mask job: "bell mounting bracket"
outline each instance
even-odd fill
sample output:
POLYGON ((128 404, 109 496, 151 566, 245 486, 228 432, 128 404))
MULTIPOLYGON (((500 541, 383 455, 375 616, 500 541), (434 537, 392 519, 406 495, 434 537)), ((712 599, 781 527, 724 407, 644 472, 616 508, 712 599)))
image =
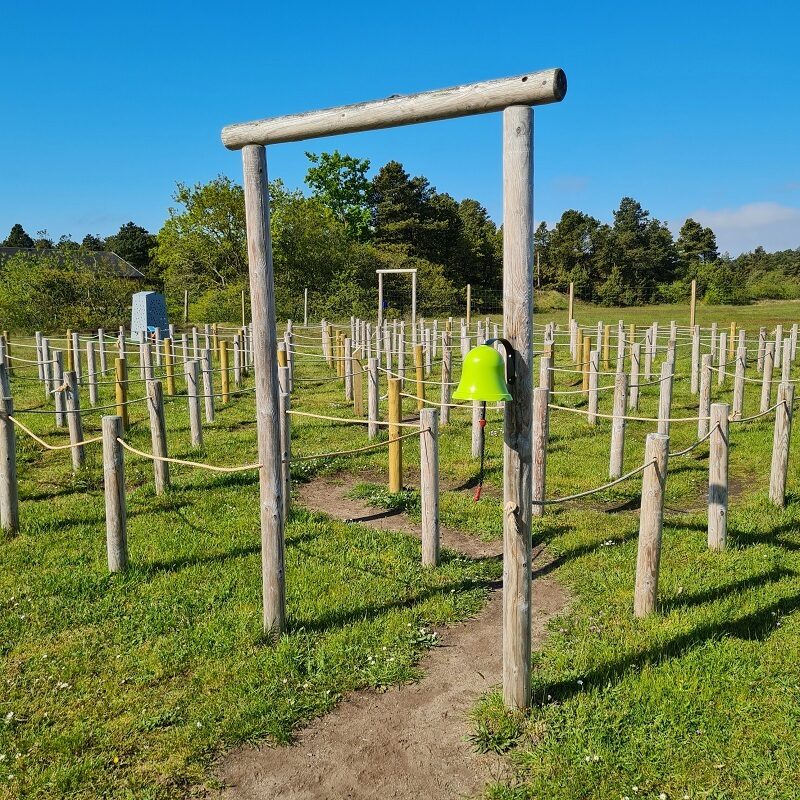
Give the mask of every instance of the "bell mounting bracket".
POLYGON ((515 377, 514 348, 506 338, 493 338, 485 341, 484 344, 488 346, 497 343, 502 344, 505 350, 506 358, 506 385, 513 385, 515 377))

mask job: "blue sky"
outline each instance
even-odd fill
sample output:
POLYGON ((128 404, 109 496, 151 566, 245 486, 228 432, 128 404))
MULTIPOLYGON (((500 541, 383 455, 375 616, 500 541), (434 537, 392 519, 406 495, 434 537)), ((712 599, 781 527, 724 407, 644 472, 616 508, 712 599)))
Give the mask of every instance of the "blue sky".
MULTIPOLYGON (((205 182, 221 172, 240 179, 240 158, 220 145, 219 132, 228 123, 510 75, 557 65, 565 69, 570 86, 565 102, 536 110, 535 216, 553 223, 566 208, 578 208, 607 220, 623 195, 631 195, 675 228, 688 214, 715 228, 722 249, 734 254, 762 243, 769 249, 800 246, 800 10, 796 2, 620 2, 508 3, 435 2, 159 3, 142 0, 137 3, 6 2, 3 7, 3 66, 0 77, 0 237, 17 221, 31 233, 46 228, 51 236, 111 233, 129 219, 157 231, 164 219, 176 181, 205 182)), ((374 168, 393 158, 457 198, 475 196, 498 221, 501 215, 500 116, 493 115, 268 148, 270 175, 299 186, 308 166, 303 151, 339 149, 371 160, 374 168)))

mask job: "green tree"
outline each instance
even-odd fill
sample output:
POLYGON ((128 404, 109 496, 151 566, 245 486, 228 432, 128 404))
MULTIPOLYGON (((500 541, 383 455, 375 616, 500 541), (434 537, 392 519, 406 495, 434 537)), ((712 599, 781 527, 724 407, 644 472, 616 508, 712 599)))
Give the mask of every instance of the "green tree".
POLYGON ((458 284, 467 283, 496 290, 502 288, 502 235, 484 207, 477 200, 466 198, 459 203, 458 214, 461 223, 460 230, 462 239, 461 262, 456 268, 462 273, 459 281, 451 274, 451 278, 458 284))
POLYGON ((3 246, 7 247, 30 248, 34 247, 34 241, 25 231, 21 224, 18 223, 13 225, 9 234, 3 243, 3 246))
POLYGON ((410 255, 420 255, 428 241, 424 229, 427 220, 426 205, 430 202, 433 192, 426 178, 418 177, 412 179, 399 162, 390 161, 380 169, 372 181, 371 194, 375 243, 381 246, 399 249, 410 255))
POLYGON ((115 253, 138 269, 146 273, 151 261, 151 252, 156 245, 156 237, 144 228, 130 221, 121 226, 117 233, 107 238, 106 243, 106 248, 115 253))
POLYGON ((366 241, 371 235, 371 212, 369 204, 371 183, 367 175, 370 165, 370 161, 343 154, 336 150, 332 153, 324 152, 320 154, 305 152, 312 165, 308 170, 304 182, 311 188, 313 197, 329 208, 337 219, 345 225, 351 239, 358 241, 366 241))
POLYGON ((691 218, 687 218, 680 230, 676 245, 678 254, 682 261, 687 266, 696 262, 707 263, 715 261, 719 256, 715 234, 711 228, 703 226, 691 218))
POLYGON ((104 239, 98 235, 88 234, 82 239, 81 246, 86 250, 94 252, 98 252, 106 250, 106 244, 104 239))

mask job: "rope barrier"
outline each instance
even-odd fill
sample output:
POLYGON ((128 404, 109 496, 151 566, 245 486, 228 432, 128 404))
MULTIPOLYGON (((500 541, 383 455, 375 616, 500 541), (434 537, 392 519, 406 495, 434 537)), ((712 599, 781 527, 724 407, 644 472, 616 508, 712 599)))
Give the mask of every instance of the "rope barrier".
POLYGON ((571 501, 603 491, 616 485, 642 472, 650 466, 657 463, 655 459, 650 462, 648 462, 615 480, 596 488, 561 498, 537 500, 532 501, 532 505, 549 505, 558 504, 571 501))
POLYGON ((696 422, 700 420, 711 419, 707 416, 700 416, 673 418, 667 418, 663 419, 633 416, 618 416, 611 414, 607 414, 596 412, 592 412, 582 409, 549 404, 548 407, 553 410, 566 411, 586 415, 592 415, 596 417, 608 419, 623 419, 628 421, 651 422, 667 422, 671 423, 690 422, 696 422))
POLYGON ((48 450, 52 451, 70 449, 82 445, 94 443, 102 440, 102 436, 84 440, 80 442, 63 445, 51 445, 42 439, 34 433, 21 422, 11 415, 7 418, 38 443, 48 450))
POLYGON ((162 457, 136 449, 121 438, 117 437, 116 441, 125 449, 135 454, 148 459, 156 461, 172 463, 200 468, 205 470, 223 473, 234 473, 258 469, 263 465, 259 464, 252 464, 236 467, 224 467, 168 457, 162 457))
MULTIPOLYGON (((366 420, 347 418, 342 418, 331 416, 315 414, 315 413, 299 411, 292 409, 286 412, 293 416, 300 416, 317 419, 353 424, 359 424, 366 425, 370 424, 370 420, 366 420)), ((386 421, 374 420, 373 423, 382 426, 386 426, 395 425, 401 427, 418 427, 418 423, 413 423, 399 422, 393 423, 386 421)))
POLYGON ((675 452, 668 453, 668 457, 671 458, 680 457, 687 454, 709 439, 714 432, 721 428, 718 422, 706 435, 699 439, 691 445, 683 450, 675 452))
MULTIPOLYGON (((288 462, 293 462, 315 460, 323 458, 331 458, 344 455, 348 455, 384 447, 407 438, 413 437, 423 433, 430 432, 431 428, 425 428, 384 441, 351 450, 330 452, 307 456, 297 457, 293 456, 288 462)), ((285 459, 283 463, 287 463, 285 459)))

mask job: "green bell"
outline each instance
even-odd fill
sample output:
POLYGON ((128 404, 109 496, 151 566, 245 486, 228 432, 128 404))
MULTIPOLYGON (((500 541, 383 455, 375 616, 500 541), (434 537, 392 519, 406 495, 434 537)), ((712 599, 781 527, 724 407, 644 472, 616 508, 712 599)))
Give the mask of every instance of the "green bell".
POLYGON ((469 351, 464 360, 460 382, 453 395, 454 399, 471 401, 510 401, 512 397, 506 383, 505 361, 502 355, 492 347, 484 344, 476 347, 469 351))

